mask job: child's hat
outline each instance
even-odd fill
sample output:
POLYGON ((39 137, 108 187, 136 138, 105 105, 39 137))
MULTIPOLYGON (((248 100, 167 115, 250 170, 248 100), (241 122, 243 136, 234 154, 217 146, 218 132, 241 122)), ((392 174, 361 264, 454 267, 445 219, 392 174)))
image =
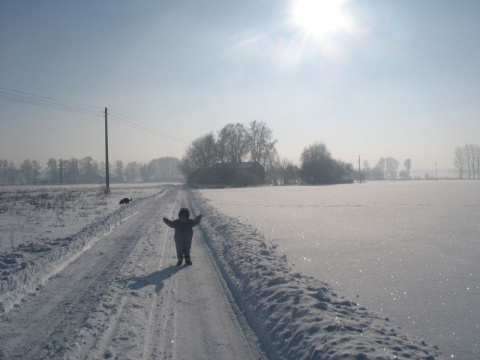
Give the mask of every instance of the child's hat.
POLYGON ((190 215, 190 213, 188 209, 186 208, 181 208, 178 214, 178 218, 179 217, 182 215, 186 217, 188 219, 190 215))

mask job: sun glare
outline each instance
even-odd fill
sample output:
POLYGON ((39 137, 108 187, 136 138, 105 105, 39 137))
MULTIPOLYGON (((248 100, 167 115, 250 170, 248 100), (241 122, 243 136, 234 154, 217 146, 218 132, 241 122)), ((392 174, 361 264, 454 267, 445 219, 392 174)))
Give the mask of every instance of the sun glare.
POLYGON ((292 6, 293 18, 294 24, 303 30, 307 36, 311 36, 320 39, 330 34, 341 31, 347 31, 351 28, 352 20, 348 12, 344 9, 344 5, 347 0, 293 0, 292 6))

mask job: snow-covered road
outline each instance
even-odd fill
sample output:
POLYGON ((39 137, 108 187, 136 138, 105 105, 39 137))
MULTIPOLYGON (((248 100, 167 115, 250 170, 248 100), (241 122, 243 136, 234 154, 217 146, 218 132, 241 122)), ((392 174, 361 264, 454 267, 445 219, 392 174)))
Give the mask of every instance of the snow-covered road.
POLYGON ((223 281, 218 275, 213 262, 201 241, 194 241, 193 254, 194 266, 174 267, 175 258, 171 231, 167 229, 160 220, 164 216, 175 217, 179 207, 186 205, 185 193, 175 189, 144 202, 144 206, 137 213, 99 241, 87 251, 30 296, 19 306, 13 309, 0 324, 0 340, 4 359, 97 359, 104 358, 137 359, 254 359, 262 357, 248 327, 241 323, 223 281))

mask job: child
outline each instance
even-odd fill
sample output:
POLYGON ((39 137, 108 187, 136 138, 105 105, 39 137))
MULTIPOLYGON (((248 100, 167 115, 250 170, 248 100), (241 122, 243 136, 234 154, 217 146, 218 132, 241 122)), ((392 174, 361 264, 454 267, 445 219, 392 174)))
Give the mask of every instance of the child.
POLYGON ((170 227, 175 229, 174 239, 175 241, 177 256, 178 259, 177 266, 181 265, 185 256, 186 265, 193 265, 190 256, 190 252, 193 235, 193 227, 199 224, 203 215, 199 215, 193 220, 189 219, 190 213, 187 208, 181 208, 178 214, 179 219, 172 221, 166 218, 163 218, 163 221, 170 227))

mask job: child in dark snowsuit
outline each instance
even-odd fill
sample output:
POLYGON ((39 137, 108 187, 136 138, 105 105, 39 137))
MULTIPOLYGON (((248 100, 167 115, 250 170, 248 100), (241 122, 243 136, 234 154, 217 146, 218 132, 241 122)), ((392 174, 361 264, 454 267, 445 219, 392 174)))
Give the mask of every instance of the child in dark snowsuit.
POLYGON ((192 242, 193 234, 193 227, 199 224, 203 215, 198 215, 195 220, 189 219, 190 214, 188 208, 181 208, 178 214, 179 219, 172 221, 166 218, 163 218, 163 221, 170 227, 175 229, 174 239, 175 241, 177 256, 178 259, 177 266, 181 265, 185 256, 186 265, 193 265, 190 256, 190 251, 192 242))

